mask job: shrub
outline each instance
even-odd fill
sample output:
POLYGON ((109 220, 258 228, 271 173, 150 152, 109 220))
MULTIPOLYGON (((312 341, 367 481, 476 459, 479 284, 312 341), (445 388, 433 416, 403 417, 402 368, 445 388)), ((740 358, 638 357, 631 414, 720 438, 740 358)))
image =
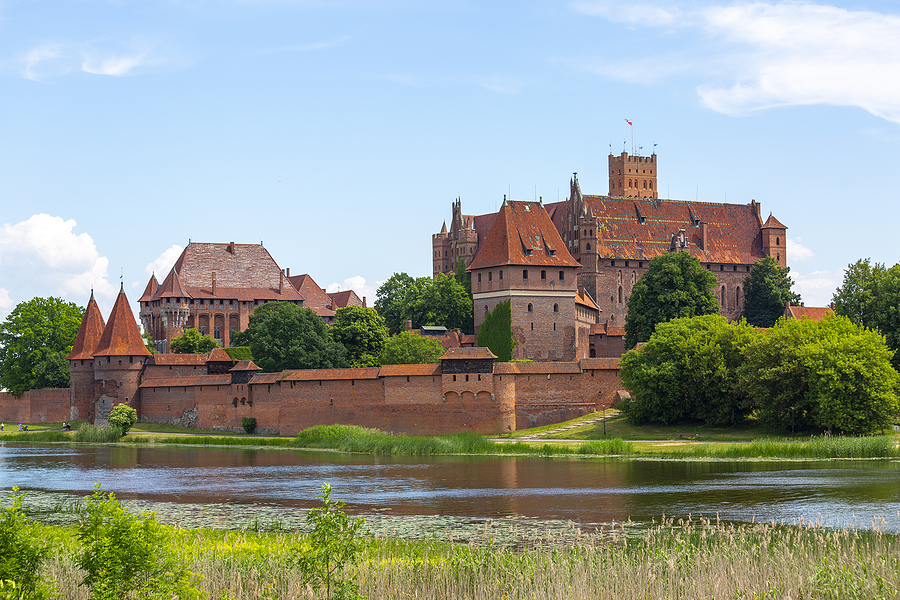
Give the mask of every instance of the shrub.
POLYGON ((246 433, 251 434, 255 432, 257 424, 256 418, 252 417, 242 417, 242 426, 246 433))
POLYGON ((0 581, 4 582, 0 598, 35 599, 49 597, 40 573, 42 565, 49 554, 49 549, 42 537, 36 530, 35 524, 29 520, 22 506, 24 494, 16 494, 19 488, 13 487, 9 497, 13 500, 12 505, 0 511, 0 581))
POLYGON ((118 427, 121 431, 123 436, 127 434, 128 430, 137 422, 137 412, 134 408, 123 403, 114 406, 111 411, 108 420, 111 426, 118 427))
POLYGON ((156 599, 187 598, 201 598, 201 594, 194 586, 197 576, 189 572, 183 560, 175 553, 169 533, 156 519, 152 513, 132 513, 118 502, 113 493, 105 493, 98 482, 93 495, 86 499, 78 524, 77 537, 82 546, 77 556, 77 565, 87 573, 80 584, 89 587, 91 600, 119 600, 127 598, 156 599))

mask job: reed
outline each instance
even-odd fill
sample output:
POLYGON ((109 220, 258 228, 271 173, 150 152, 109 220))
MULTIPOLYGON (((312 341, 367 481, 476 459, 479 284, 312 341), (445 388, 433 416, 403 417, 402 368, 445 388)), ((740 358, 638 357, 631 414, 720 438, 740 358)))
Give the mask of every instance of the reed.
POLYGON ((60 431, 41 431, 33 433, 29 432, 7 434, 0 438, 4 442, 42 443, 43 442, 61 442, 72 441, 72 437, 68 434, 60 431))
POLYGON ((699 446, 690 450, 691 454, 726 458, 780 458, 813 459, 852 458, 856 459, 875 458, 895 458, 900 456, 900 451, 891 436, 870 436, 856 437, 834 436, 817 436, 802 440, 775 439, 771 440, 757 440, 744 444, 737 444, 719 447, 712 445, 699 446))
POLYGON ((98 427, 88 424, 84 424, 77 430, 72 438, 67 438, 67 441, 71 441, 89 443, 109 443, 118 442, 122 437, 122 430, 114 426, 98 427))
MULTIPOLYGON (((540 548, 517 551, 492 544, 464 545, 441 540, 419 541, 372 537, 356 567, 363 595, 371 600, 410 598, 433 600, 448 598, 537 600, 565 598, 593 599, 744 598, 896 598, 900 592, 900 537, 877 530, 826 529, 813 522, 787 527, 772 523, 740 525, 688 519, 675 522, 665 519, 637 535, 615 527, 602 536, 571 545, 547 537, 540 548)), ((204 530, 176 530, 176 548, 188 559, 191 569, 204 578, 201 586, 211 598, 242 600, 254 598, 311 599, 317 595, 301 585, 299 575, 290 568, 289 555, 303 537, 292 533, 227 532, 204 530)), ((77 543, 71 536, 56 535, 58 552, 44 573, 65 598, 87 599, 87 592, 77 585, 82 576, 72 559, 77 543)))

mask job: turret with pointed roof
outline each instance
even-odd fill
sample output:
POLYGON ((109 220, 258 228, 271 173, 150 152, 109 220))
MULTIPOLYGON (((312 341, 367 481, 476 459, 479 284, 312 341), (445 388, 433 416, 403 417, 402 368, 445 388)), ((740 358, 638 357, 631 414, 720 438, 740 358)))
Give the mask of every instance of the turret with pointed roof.
POLYGON ((89 360, 93 358, 95 350, 98 346, 104 330, 105 325, 104 320, 100 312, 92 290, 74 345, 67 359, 71 361, 76 360, 89 360))
POLYGON ((105 327, 105 323, 92 291, 90 299, 88 303, 72 350, 68 355, 70 386, 69 419, 74 420, 89 418, 95 394, 94 359, 94 354, 100 343, 105 327))
POLYGON ((138 326, 135 320, 122 286, 96 349, 94 353, 94 357, 125 356, 149 356, 150 352, 146 348, 138 326))

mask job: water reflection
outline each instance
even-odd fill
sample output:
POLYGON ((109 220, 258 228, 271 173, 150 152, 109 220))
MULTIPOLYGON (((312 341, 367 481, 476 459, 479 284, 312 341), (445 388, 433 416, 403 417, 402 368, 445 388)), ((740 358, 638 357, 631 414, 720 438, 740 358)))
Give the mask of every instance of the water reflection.
POLYGON ((766 521, 827 520, 870 525, 873 518, 882 518, 888 530, 900 532, 900 463, 879 461, 795 462, 628 461, 497 457, 380 457, 274 450, 201 448, 197 447, 63 446, 44 447, 0 445, 0 486, 86 496, 98 480, 121 498, 198 505, 224 504, 263 507, 310 508, 323 481, 328 481, 353 510, 364 513, 387 510, 396 515, 438 515, 483 518, 516 516, 546 520, 570 520, 583 523, 646 521, 663 515, 681 517, 691 514, 737 521, 766 521))

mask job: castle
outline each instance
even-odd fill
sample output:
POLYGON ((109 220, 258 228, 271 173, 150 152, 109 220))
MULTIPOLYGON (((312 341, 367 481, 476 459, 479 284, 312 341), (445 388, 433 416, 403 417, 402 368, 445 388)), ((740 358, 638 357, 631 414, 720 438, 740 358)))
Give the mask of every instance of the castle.
MULTIPOLYGON (((538 360, 558 360, 558 356, 614 356, 621 353, 621 345, 609 346, 609 338, 623 334, 627 303, 634 285, 647 270, 650 259, 668 252, 687 251, 716 276, 716 292, 723 315, 730 319, 739 318, 743 307, 743 281, 757 260, 771 255, 781 267, 787 266, 786 227, 771 215, 763 221, 759 203, 735 204, 678 201, 658 198, 658 160, 656 154, 646 157, 623 154, 609 157, 609 194, 605 196, 583 195, 576 173, 570 180, 570 192, 565 201, 545 204, 512 202, 505 199, 499 212, 475 216, 463 214, 459 198, 452 202, 450 228, 444 223, 440 232, 432 236, 433 275, 455 271, 459 260, 464 260, 469 271, 485 285, 500 285, 484 267, 508 264, 506 286, 514 286, 513 325, 524 352, 516 357, 538 360), (545 323, 550 296, 559 297, 563 286, 569 294, 565 304, 552 302, 568 314, 578 312, 578 319, 568 319, 562 334, 542 343, 543 351, 527 341, 533 324, 545 323), (492 237, 497 223, 509 218, 504 212, 520 214, 526 208, 543 212, 539 219, 531 216, 530 234, 507 246, 507 256, 498 256, 492 237), (549 279, 520 277, 511 283, 508 277, 535 273, 534 266, 545 276, 538 264, 546 262, 549 279), (539 306, 543 316, 539 322, 533 313, 539 306)), ((480 290, 473 278, 477 328, 485 306, 490 307, 498 291, 484 287, 480 290)))

